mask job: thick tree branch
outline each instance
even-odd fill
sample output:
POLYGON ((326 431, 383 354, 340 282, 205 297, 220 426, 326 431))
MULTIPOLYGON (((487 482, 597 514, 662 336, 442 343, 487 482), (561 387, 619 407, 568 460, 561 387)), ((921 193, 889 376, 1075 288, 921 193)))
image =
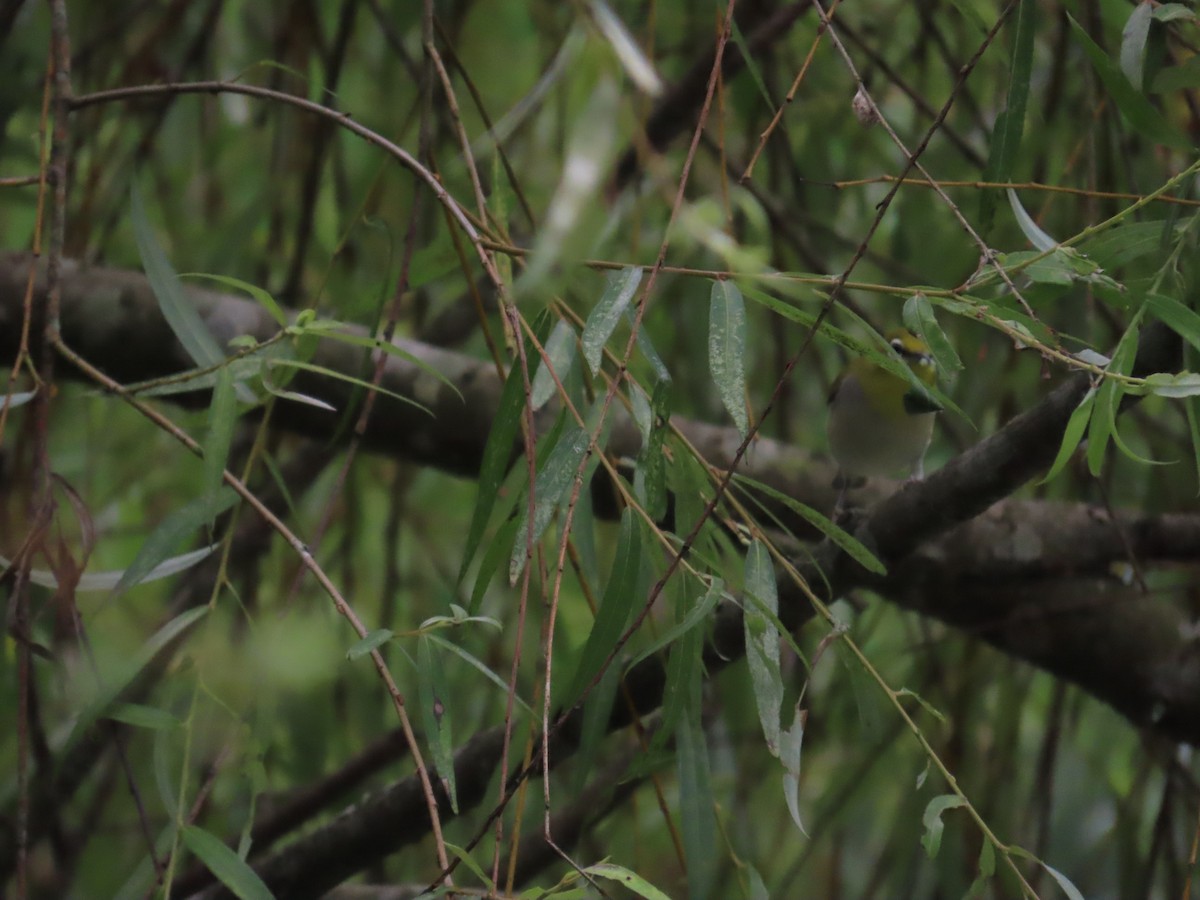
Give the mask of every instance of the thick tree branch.
MULTIPOLYGON (((417 365, 399 358, 389 358, 381 387, 425 405, 433 414, 383 395, 363 437, 368 449, 463 477, 476 477, 502 385, 489 362, 399 338, 396 344, 445 378, 448 386, 417 365)), ((955 523, 966 522, 1046 466, 1044 459, 1057 448, 1058 437, 1044 431, 1072 409, 1084 382, 1076 381, 1051 407, 1041 404, 1036 418, 1020 417, 1002 431, 926 480, 919 491, 892 492, 885 518, 872 525, 881 553, 892 553, 889 534, 907 541, 910 549, 955 523), (1042 434, 1039 453, 1014 460, 1015 450, 1042 434)), ((118 380, 130 383, 173 375, 194 366, 161 315, 144 275, 126 270, 81 267, 67 261, 63 272, 62 325, 65 343, 118 380)), ((1126 553, 1106 515, 1087 505, 1008 500, 947 538, 947 566, 959 569, 986 567, 993 576, 1101 572, 1126 553), (1030 542, 1040 548, 1041 555, 1030 553, 1030 542), (1021 540, 1003 538, 1009 530, 1021 540)), ((819 510, 833 508, 832 467, 828 462, 770 438, 759 438, 752 447, 741 471, 819 510)), ((1200 556, 1200 536, 1195 516, 1151 517, 1119 514, 1117 524, 1126 533, 1134 551, 1146 559, 1190 560, 1200 556)), ((328 441, 342 411, 354 401, 356 389, 349 383, 301 371, 292 386, 335 406, 337 415, 298 403, 279 402, 272 420, 277 427, 328 441)), ((238 296, 194 288, 188 293, 220 344, 244 333, 266 341, 276 332, 275 323, 259 305, 238 296)), ((0 361, 11 360, 19 327, 29 254, 0 252, 0 361)), ((677 417, 671 421, 713 467, 724 468, 731 462, 739 440, 735 430, 677 417)), ((360 374, 363 349, 325 339, 313 360, 315 364, 350 375, 360 374)), ((636 457, 641 436, 629 416, 617 408, 607 453, 615 459, 636 457)), ((772 509, 800 539, 820 536, 804 521, 782 507, 772 509)), ((867 507, 888 496, 895 485, 873 483, 860 498, 867 507)), ((206 391, 172 397, 178 403, 207 404, 206 391)), ((1165 372, 1176 362, 1169 352, 1159 359, 1165 372)), ((548 423, 555 413, 546 409, 540 422, 548 423)), ((520 442, 514 441, 513 458, 520 453, 520 442)))

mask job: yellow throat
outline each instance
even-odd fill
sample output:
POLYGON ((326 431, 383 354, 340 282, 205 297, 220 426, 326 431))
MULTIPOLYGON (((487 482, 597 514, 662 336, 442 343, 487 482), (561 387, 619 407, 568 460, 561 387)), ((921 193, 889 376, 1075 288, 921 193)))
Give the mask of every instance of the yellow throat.
MULTIPOLYGON (((921 406, 919 399, 911 396, 913 389, 910 383, 864 357, 856 357, 850 362, 849 375, 858 379, 868 400, 877 412, 891 419, 899 419, 905 416, 936 411, 927 405, 921 406)), ((889 331, 886 335, 887 341, 925 386, 934 386, 937 379, 936 367, 927 346, 909 330, 900 328, 889 331)))
MULTIPOLYGON (((923 478, 923 456, 930 442, 937 407, 930 398, 921 396, 909 381, 890 372, 866 358, 855 358, 832 393, 828 427, 830 448, 843 477, 857 480, 865 476, 895 476, 903 472, 914 478, 923 478)), ((926 345, 908 330, 898 329, 887 333, 889 344, 909 366, 922 384, 932 386, 937 380, 936 368, 926 345)))

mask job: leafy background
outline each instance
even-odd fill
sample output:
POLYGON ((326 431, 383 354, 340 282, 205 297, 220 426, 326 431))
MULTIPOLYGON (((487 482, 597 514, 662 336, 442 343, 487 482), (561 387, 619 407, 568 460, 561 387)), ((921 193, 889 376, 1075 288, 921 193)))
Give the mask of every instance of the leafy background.
MULTIPOLYGON (((1200 334, 1195 306, 1196 16, 1188 5, 1117 2, 889 3, 820 7, 745 0, 734 7, 681 3, 252 3, 211 1, 0 5, 0 234, 4 234, 0 339, 16 404, 0 418, 0 546, 10 613, 0 685, 7 710, 0 867, 17 896, 182 896, 216 882, 244 896, 305 896, 349 879, 423 887, 478 836, 456 884, 528 895, 761 896, 1187 896, 1200 803, 1186 727, 1168 727, 1150 702, 1120 700, 1128 684, 1177 679, 1195 709, 1197 376, 1130 377, 1138 334, 1162 320, 1182 336, 1192 368, 1200 334), (887 360, 874 334, 903 321, 920 327, 938 355, 948 402, 926 465, 935 471, 1082 370, 1095 382, 1056 461, 1003 487, 1065 544, 1080 543, 1066 509, 1174 535, 1169 547, 1145 547, 1132 526, 1112 556, 1066 563, 1033 537, 1020 568, 956 572, 960 604, 983 604, 988 587, 1042 600, 1035 616, 962 627, 913 611, 943 580, 859 581, 782 645, 775 629, 811 615, 783 561, 829 560, 832 496, 824 435, 825 395, 850 350, 887 360), (341 871, 315 856, 286 878, 268 870, 287 839, 365 820, 363 792, 377 796, 509 729, 511 771, 539 753, 546 681, 555 705, 573 700, 603 667, 574 756, 562 751, 547 790, 558 842, 591 883, 541 840, 541 780, 528 781, 504 805, 499 857, 485 813, 501 800, 497 754, 459 772, 483 783, 457 816, 443 803, 444 835, 374 843, 360 834, 341 871), (1146 647, 1166 631, 1174 657, 1093 647, 1114 666, 1065 676, 1045 642, 1079 606, 1146 647), (653 593, 659 598, 619 655, 659 654, 666 688, 634 726, 603 736, 608 703, 635 703, 605 659, 653 593), (34 318, 29 356, 19 350, 28 251, 112 269, 67 269, 62 344, 34 318), (746 472, 800 486, 762 515, 745 484, 724 494, 681 567, 672 561, 752 425, 746 472), (387 359, 405 401, 380 393, 358 427, 377 357, 360 335, 393 333, 415 341, 387 359), (136 397, 201 442, 206 460, 113 391, 196 366, 206 370, 136 397), (535 509, 546 528, 523 581, 529 476, 522 422, 537 398, 535 509), (724 666, 715 616, 744 607, 750 663, 724 666), (165 559, 211 545, 214 553, 182 573, 133 584, 165 559), (302 542, 362 625, 356 634, 303 560, 302 542), (394 676, 416 739, 409 741, 370 653, 394 676), (620 469, 622 487, 573 495, 574 479, 620 469), (610 334, 587 330, 620 295, 630 306, 610 334), (116 589, 74 583, 84 568, 126 574, 116 589), (626 358, 630 376, 602 420, 606 386, 626 358), (290 96, 348 114, 360 129, 299 107, 290 96), (295 543, 248 506, 251 496, 276 512, 295 543), (38 190, 61 161, 65 195, 38 190), (221 485, 221 464, 249 487, 239 496, 221 485), (559 381, 535 373, 542 341, 559 381), (662 427, 670 415, 707 460, 662 427), (607 347, 602 376, 585 352, 607 347), (511 379, 507 403, 491 360, 511 379), (94 94, 149 85, 143 96, 94 94)), ((837 538, 870 566, 872 549, 837 538)))

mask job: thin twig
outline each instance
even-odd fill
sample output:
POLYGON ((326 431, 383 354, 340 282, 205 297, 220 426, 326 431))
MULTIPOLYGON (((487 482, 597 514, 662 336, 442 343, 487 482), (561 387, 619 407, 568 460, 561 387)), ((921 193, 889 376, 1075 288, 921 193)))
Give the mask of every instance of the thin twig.
MULTIPOLYGON (((826 29, 826 25, 820 24, 805 58, 784 99, 765 129, 761 132, 757 146, 739 179, 739 183, 749 182, 753 175, 755 166, 769 139, 781 121, 785 111, 793 103, 800 86, 808 71, 820 45, 821 39, 826 29)), ((829 11, 830 18, 832 18, 841 0, 834 0, 829 11)))
MULTIPOLYGON (((907 186, 932 188, 938 185, 944 188, 999 189, 1009 188, 1024 191, 1037 191, 1070 195, 1091 198, 1130 201, 1143 201, 1148 195, 1123 192, 1102 191, 1086 188, 1052 185, 1036 182, 992 182, 976 180, 939 180, 935 182, 927 179, 883 174, 876 177, 829 182, 807 179, 808 183, 840 189, 883 183, 887 184, 899 182, 907 186)), ((1152 201, 1188 207, 1200 207, 1200 200, 1183 197, 1160 195, 1154 197, 1152 201)))
POLYGON ((923 175, 950 210, 961 226, 978 246, 985 263, 995 269, 1029 316, 1036 321, 1036 315, 996 256, 951 199, 919 161, 934 134, 940 129, 955 99, 984 52, 996 37, 1015 4, 1015 0, 1010 0, 972 57, 962 69, 941 110, 915 151, 910 151, 879 109, 822 7, 819 0, 813 0, 813 4, 822 20, 827 24, 830 40, 839 53, 858 88, 858 96, 865 98, 876 119, 899 149, 903 152, 908 161, 898 181, 885 197, 885 203, 891 200, 901 182, 914 167, 923 175))

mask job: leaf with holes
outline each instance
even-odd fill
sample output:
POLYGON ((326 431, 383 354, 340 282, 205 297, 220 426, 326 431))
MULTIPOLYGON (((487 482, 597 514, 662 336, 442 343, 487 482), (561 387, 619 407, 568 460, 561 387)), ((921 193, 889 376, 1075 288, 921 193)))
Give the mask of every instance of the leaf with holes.
POLYGON ((942 816, 946 811, 963 806, 966 801, 960 796, 953 794, 937 796, 928 802, 923 815, 923 824, 926 831, 920 841, 931 859, 936 857, 940 849, 940 845, 944 827, 942 816))

